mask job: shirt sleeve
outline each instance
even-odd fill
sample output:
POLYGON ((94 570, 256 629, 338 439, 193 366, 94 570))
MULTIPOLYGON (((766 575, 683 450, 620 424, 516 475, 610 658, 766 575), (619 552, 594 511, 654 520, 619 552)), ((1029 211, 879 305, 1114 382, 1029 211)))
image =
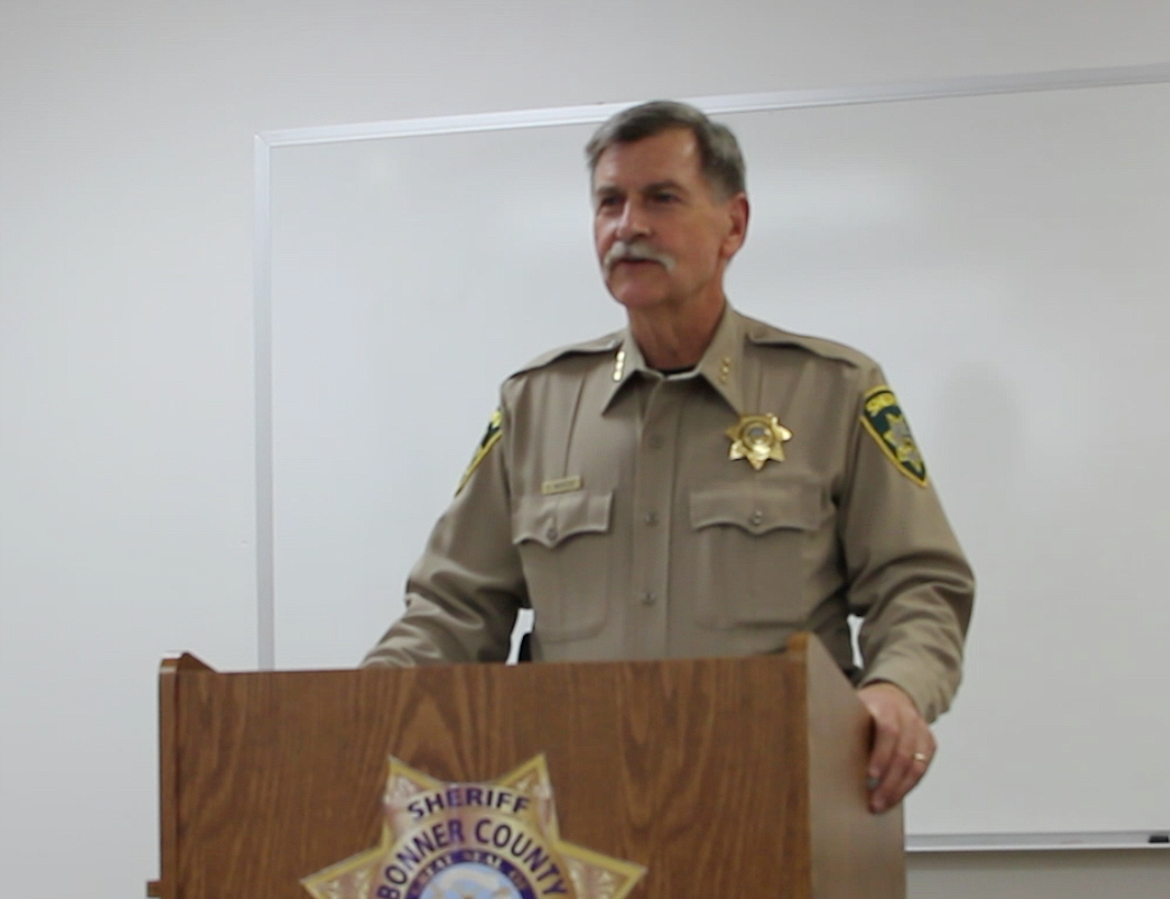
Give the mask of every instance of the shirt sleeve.
POLYGON ((509 488, 506 468, 507 414, 502 415, 500 439, 493 442, 466 478, 449 507, 436 524, 423 554, 409 575, 406 587, 406 610, 364 659, 363 665, 409 666, 425 664, 506 661, 518 610, 528 604, 520 560, 511 538, 509 488))
POLYGON ((849 603, 851 613, 864 618, 858 639, 864 665, 860 685, 882 681, 894 683, 911 697, 926 720, 932 721, 947 709, 959 685, 964 642, 973 604, 974 577, 948 522, 924 464, 911 437, 905 415, 877 369, 868 376, 869 388, 862 391, 853 425, 847 486, 841 505, 840 532, 850 584, 849 603))

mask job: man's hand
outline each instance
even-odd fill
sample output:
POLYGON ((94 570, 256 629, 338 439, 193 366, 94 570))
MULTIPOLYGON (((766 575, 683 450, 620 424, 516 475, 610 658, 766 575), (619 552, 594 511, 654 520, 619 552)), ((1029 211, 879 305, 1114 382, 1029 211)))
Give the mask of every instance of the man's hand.
POLYGON ((881 813, 897 804, 919 781, 925 773, 936 751, 936 744, 929 727, 908 695, 900 688, 891 683, 879 682, 862 687, 857 694, 874 719, 874 740, 867 771, 871 791, 869 808, 876 813, 881 813))

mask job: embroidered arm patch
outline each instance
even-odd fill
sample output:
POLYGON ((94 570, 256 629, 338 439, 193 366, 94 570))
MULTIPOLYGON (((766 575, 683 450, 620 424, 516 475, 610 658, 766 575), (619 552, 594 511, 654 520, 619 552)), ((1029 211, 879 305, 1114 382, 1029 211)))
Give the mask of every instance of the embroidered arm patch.
POLYGON ((919 485, 925 487, 928 483, 926 466, 912 435, 905 415, 902 411, 893 392, 888 386, 883 385, 873 388, 864 397, 861 422, 886 456, 897 466, 898 470, 919 485))
POLYGON ((456 495, 461 491, 475 470, 501 437, 502 416, 501 409, 496 409, 490 418, 486 431, 458 485, 456 495))

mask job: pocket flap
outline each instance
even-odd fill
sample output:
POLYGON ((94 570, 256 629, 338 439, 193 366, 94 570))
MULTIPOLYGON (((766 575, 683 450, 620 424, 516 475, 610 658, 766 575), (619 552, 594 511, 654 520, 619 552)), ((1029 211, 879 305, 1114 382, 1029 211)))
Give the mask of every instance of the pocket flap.
POLYGON ((578 492, 547 496, 525 496, 520 498, 512 516, 513 543, 518 544, 527 541, 534 541, 552 549, 571 537, 586 533, 602 533, 609 532, 612 497, 612 491, 605 493, 578 492))
POLYGON ((777 529, 813 530, 821 524, 825 516, 819 485, 805 482, 792 482, 781 484, 752 484, 742 483, 718 485, 692 490, 690 498, 691 525, 696 529, 719 525, 732 525, 757 536, 777 529))

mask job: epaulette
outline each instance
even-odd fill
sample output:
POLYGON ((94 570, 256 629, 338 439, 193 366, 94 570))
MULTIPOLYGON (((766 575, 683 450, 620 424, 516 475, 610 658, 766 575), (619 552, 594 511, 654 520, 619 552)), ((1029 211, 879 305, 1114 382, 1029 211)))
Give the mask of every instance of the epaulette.
POLYGON ((624 332, 617 331, 595 339, 558 348, 542 354, 512 372, 509 378, 515 377, 524 373, 546 367, 563 358, 578 355, 586 355, 612 352, 621 344, 624 332))
POLYGON ((823 358, 843 362, 855 368, 865 368, 874 366, 874 361, 861 352, 841 343, 822 338, 788 332, 749 318, 746 323, 745 332, 749 341, 759 346, 796 346, 823 358))

